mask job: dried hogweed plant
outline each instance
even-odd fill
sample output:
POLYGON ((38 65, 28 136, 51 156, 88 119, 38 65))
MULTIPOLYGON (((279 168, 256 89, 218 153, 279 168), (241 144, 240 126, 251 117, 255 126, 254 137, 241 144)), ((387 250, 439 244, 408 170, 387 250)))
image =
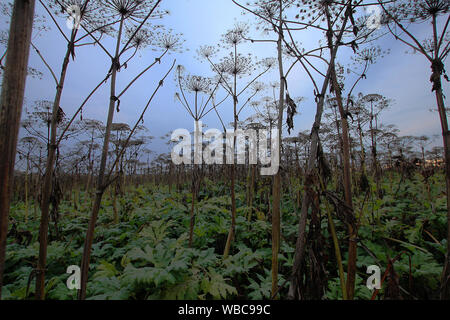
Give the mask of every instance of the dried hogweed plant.
POLYGON ((450 19, 449 11, 450 7, 449 1, 445 0, 427 0, 423 1, 415 0, 397 0, 390 4, 384 4, 379 0, 378 1, 384 13, 384 24, 394 38, 405 45, 415 53, 419 53, 427 59, 431 66, 431 74, 430 81, 432 84, 432 90, 435 94, 437 103, 437 107, 441 123, 446 171, 448 237, 446 259, 442 275, 441 284, 441 299, 446 299, 450 298, 450 136, 448 126, 447 116, 442 85, 442 78, 449 80, 445 70, 444 62, 450 53, 450 38, 448 30, 450 19), (431 23, 431 28, 425 38, 414 27, 425 22, 431 23))
MULTIPOLYGON (((248 30, 244 24, 238 24, 232 29, 227 31, 222 37, 221 46, 224 50, 228 50, 229 54, 221 58, 217 62, 213 61, 213 57, 218 53, 218 49, 211 46, 202 46, 198 52, 201 58, 207 61, 219 80, 220 85, 233 100, 233 128, 235 132, 238 130, 239 114, 260 91, 257 87, 251 87, 255 82, 274 67, 276 63, 274 59, 265 59, 254 63, 254 59, 250 53, 246 55, 238 51, 239 45, 245 42, 245 32, 248 30), (239 101, 244 94, 248 95, 244 102, 239 101), (260 70, 256 76, 251 76, 256 70, 260 70), (253 92, 248 92, 253 89, 253 92)), ((235 181, 235 160, 231 166, 231 182, 230 186, 232 207, 231 205, 231 225, 224 251, 224 258, 228 257, 233 240, 235 236, 236 214, 235 181)), ((236 137, 234 137, 234 146, 236 146, 236 137)))
POLYGON ((168 12, 159 10, 161 0, 152 1, 132 0, 125 1, 119 0, 105 0, 106 16, 114 20, 119 19, 119 25, 115 37, 116 42, 114 51, 110 53, 106 51, 111 60, 111 65, 108 75, 110 75, 110 99, 99 171, 97 179, 97 191, 92 210, 85 242, 81 267, 81 289, 79 293, 79 299, 85 299, 89 266, 95 227, 103 195, 107 187, 113 182, 111 178, 114 168, 126 150, 127 146, 155 95, 174 66, 174 63, 159 82, 156 89, 149 99, 135 126, 131 130, 116 158, 113 162, 112 166, 107 172, 107 165, 113 120, 115 111, 119 112, 120 99, 126 92, 141 76, 158 63, 161 63, 161 59, 169 52, 179 50, 182 43, 178 35, 173 35, 162 29, 161 25, 152 25, 151 30, 155 42, 149 42, 144 36, 150 32, 146 31, 149 20, 162 18, 168 12), (130 60, 135 55, 135 51, 147 44, 160 47, 162 53, 147 67, 132 80, 120 93, 116 93, 117 77, 118 73, 130 60), (125 62, 121 64, 121 59, 130 48, 134 48, 134 51, 125 62))

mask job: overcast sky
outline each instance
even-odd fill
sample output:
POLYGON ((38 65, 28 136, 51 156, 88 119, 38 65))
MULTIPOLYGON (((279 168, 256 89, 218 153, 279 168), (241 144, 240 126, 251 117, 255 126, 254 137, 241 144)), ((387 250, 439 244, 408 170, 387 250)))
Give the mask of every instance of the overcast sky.
MULTIPOLYGON (((229 0, 164 0, 161 7, 170 10, 171 15, 163 19, 163 24, 179 33, 183 33, 185 52, 171 54, 138 81, 121 100, 120 112, 115 115, 114 122, 122 122, 133 125, 162 75, 168 70, 174 59, 185 67, 189 73, 207 76, 213 75, 207 63, 198 60, 196 51, 202 45, 217 45, 223 33, 234 26, 236 21, 247 21, 251 16, 243 16, 240 9, 229 0)), ((394 124, 398 126, 401 135, 425 135, 441 134, 438 112, 429 112, 430 107, 436 108, 435 96, 431 91, 429 62, 420 54, 405 54, 406 47, 388 35, 377 42, 384 49, 390 49, 391 53, 370 68, 366 79, 360 83, 355 92, 382 94, 393 101, 391 108, 383 113, 380 121, 384 124, 394 124)), ((90 91, 104 78, 110 67, 110 61, 99 47, 85 47, 77 48, 75 61, 70 63, 61 105, 67 115, 71 116, 90 91)), ((174 98, 176 88, 173 72, 166 80, 163 87, 158 93, 144 119, 144 125, 150 130, 149 134, 157 138, 178 128, 193 129, 193 123, 183 108, 174 98)), ((288 79, 290 95, 306 97, 300 106, 300 114, 295 119, 295 132, 306 130, 310 130, 315 113, 315 105, 311 84, 299 67, 288 79)), ((33 37, 33 43, 37 46, 58 75, 66 49, 65 41, 48 18, 47 22, 51 29, 33 37)), ((35 52, 31 50, 30 65, 44 73, 43 80, 28 78, 26 90, 27 110, 33 107, 33 101, 42 99, 53 100, 55 92, 54 81, 35 52)), ((145 50, 118 74, 118 92, 131 79, 155 59, 156 53, 150 50, 145 50)), ((106 85, 94 96, 83 112, 83 117, 106 121, 107 108, 109 100, 109 85, 106 85)), ((241 46, 242 50, 260 58, 276 56, 274 44, 264 44, 256 43, 241 46)), ((232 100, 230 99, 220 108, 227 124, 232 121, 232 100)), ((211 128, 221 128, 220 124, 213 112, 203 120, 211 128)), ((303 33, 302 43, 316 42, 316 34, 303 33)), ((349 63, 349 51, 342 51, 338 61, 344 65, 349 63)), ((279 80, 275 72, 262 79, 267 83, 279 80)), ((155 139, 153 151, 167 151, 160 142, 155 139)), ((425 34, 430 28, 429 24, 422 24, 418 32, 425 34)), ((47 15, 37 1, 36 6, 37 13, 47 15)), ((449 97, 450 92, 448 83, 444 83, 444 94, 449 97)), ((105 46, 112 49, 113 41, 105 38, 105 46)), ((250 108, 241 117, 241 121, 252 113, 250 108)), ((65 20, 60 20, 63 27, 65 20)))

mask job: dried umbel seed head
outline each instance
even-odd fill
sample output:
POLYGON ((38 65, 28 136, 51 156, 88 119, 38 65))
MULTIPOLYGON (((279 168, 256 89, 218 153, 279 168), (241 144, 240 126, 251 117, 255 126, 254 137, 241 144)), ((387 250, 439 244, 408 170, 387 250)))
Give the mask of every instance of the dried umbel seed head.
POLYGON ((274 104, 274 100, 273 98, 269 96, 266 96, 261 99, 261 100, 264 104, 265 105, 269 105, 274 104))
MULTIPOLYGON (((105 10, 106 17, 112 17, 124 19, 129 19, 137 21, 144 18, 148 15, 150 10, 155 6, 156 2, 155 0, 97 0, 105 10)), ((167 14, 167 10, 163 12, 155 9, 150 18, 159 18, 165 14, 167 14)))
POLYGON ((56 14, 79 19, 80 23, 92 30, 92 29, 96 29, 108 23, 108 19, 106 19, 102 11, 101 1, 73 0, 49 0, 48 3, 50 8, 53 9, 56 14))
POLYGON ((222 37, 222 41, 225 45, 234 46, 244 41, 247 33, 249 29, 248 25, 244 23, 239 23, 234 26, 234 28, 226 32, 222 37))
POLYGON ((199 50, 197 50, 198 55, 202 58, 209 59, 213 57, 218 51, 217 47, 207 45, 205 46, 201 46, 199 50))
POLYGON ((374 112, 377 113, 384 109, 388 108, 392 101, 392 100, 388 99, 385 97, 379 94, 368 94, 366 95, 361 97, 358 101, 359 104, 369 106, 369 110, 373 109, 374 112))
POLYGON ((260 92, 262 92, 263 91, 265 87, 264 83, 258 81, 252 84, 252 89, 253 89, 255 93, 260 92))
POLYGON ((277 64, 277 59, 273 58, 265 58, 258 62, 257 65, 259 65, 264 69, 270 69, 274 68, 277 64))
POLYGON ((278 1, 264 1, 264 3, 260 3, 259 9, 257 13, 265 17, 265 18, 272 19, 277 16, 278 16, 279 12, 279 5, 278 1))
POLYGON ((83 127, 88 130, 101 129, 103 125, 101 121, 96 120, 92 119, 85 119, 81 122, 83 127))
POLYGON ((155 46, 167 51, 174 52, 182 52, 183 48, 183 43, 186 41, 181 38, 183 34, 173 34, 170 29, 167 31, 162 31, 158 33, 155 40, 154 39, 154 44, 155 46))
POLYGON ((270 83, 270 87, 273 89, 276 89, 280 87, 280 83, 277 81, 272 82, 270 83))
POLYGON ((330 0, 302 0, 296 5, 299 9, 299 14, 295 17, 305 23, 313 24, 322 22, 326 20, 325 14, 328 12, 331 17, 337 16, 343 10, 341 10, 345 4, 342 4, 336 1, 330 0))
POLYGON ((145 28, 140 28, 136 33, 136 28, 127 27, 125 33, 126 35, 124 41, 126 44, 129 40, 131 45, 131 46, 137 49, 143 48, 151 44, 153 37, 154 39, 154 34, 149 30, 145 28))
POLYGON ((250 106, 254 108, 258 107, 261 103, 260 101, 254 100, 250 102, 250 106))
POLYGON ((53 103, 51 101, 47 100, 41 100, 35 102, 35 109, 36 111, 32 113, 34 114, 44 122, 47 123, 51 121, 51 116, 53 103))
POLYGON ((250 54, 246 56, 239 54, 235 56, 231 53, 229 56, 223 57, 217 67, 221 74, 222 73, 228 74, 232 76, 242 77, 252 74, 250 73, 256 69, 253 63, 253 59, 250 54))
POLYGON ((450 1, 446 0, 402 0, 396 2, 388 9, 395 18, 412 22, 423 20, 427 20, 433 16, 436 16, 448 13, 450 6, 450 1))
POLYGON ((28 136, 29 137, 25 137, 20 140, 21 143, 24 144, 32 145, 33 144, 37 144, 38 142, 37 138, 28 136))
POLYGON ((225 85, 229 80, 229 76, 223 73, 218 72, 221 74, 219 74, 214 76, 213 79, 212 78, 214 84, 220 84, 225 85))
POLYGON ((377 94, 369 94, 362 97, 362 99, 363 102, 372 102, 379 101, 384 98, 382 97, 384 96, 377 94))
POLYGON ((177 65, 177 74, 176 76, 181 78, 184 73, 186 70, 186 68, 182 65, 177 65))
POLYGON ((104 3, 105 7, 111 10, 111 14, 118 15, 125 19, 132 16, 143 16, 145 8, 144 5, 145 5, 143 0, 136 0, 132 1, 124 0, 105 0, 104 3))
POLYGON ((379 58, 383 58, 385 55, 390 53, 390 50, 383 50, 378 46, 374 46, 376 47, 372 47, 366 48, 357 52, 355 56, 355 57, 350 58, 355 62, 353 63, 365 63, 374 64, 379 58))
POLYGON ((204 93, 209 93, 211 89, 211 79, 200 76, 190 75, 184 79, 184 87, 188 90, 197 93, 203 92, 204 93))
POLYGON ((94 24, 93 29, 102 36, 106 35, 111 36, 115 33, 115 31, 113 27, 108 25, 102 25, 98 27, 97 28, 94 24))
POLYGON ((143 145, 145 143, 143 139, 135 139, 137 140, 133 140, 129 141, 128 145, 129 147, 133 147, 134 145, 134 147, 143 145))
POLYGON ((117 132, 121 131, 123 132, 125 131, 129 131, 130 129, 129 125, 125 123, 113 123, 112 126, 112 131, 119 131, 117 132))

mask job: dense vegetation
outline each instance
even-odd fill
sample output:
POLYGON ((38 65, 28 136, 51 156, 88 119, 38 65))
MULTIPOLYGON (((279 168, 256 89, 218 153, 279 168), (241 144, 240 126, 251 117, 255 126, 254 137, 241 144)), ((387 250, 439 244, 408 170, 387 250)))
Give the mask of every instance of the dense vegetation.
MULTIPOLYGON (((189 186, 184 185, 181 192, 162 183, 143 183, 136 187, 130 184, 118 198, 119 210, 119 223, 114 222, 113 199, 110 195, 103 202, 92 253, 91 279, 87 299, 202 299, 221 298, 258 299, 271 297, 271 228, 268 197, 271 178, 258 179, 252 207, 247 205, 245 183, 241 182, 237 189, 236 242, 229 257, 223 260, 222 255, 229 227, 229 212, 231 204, 224 184, 206 180, 198 199, 193 247, 188 247, 190 200, 189 186)), ((373 292, 365 287, 367 265, 380 265, 384 273, 390 260, 400 255, 389 272, 388 279, 376 298, 434 299, 438 298, 440 276, 446 248, 446 207, 443 177, 439 171, 425 177, 416 169, 400 185, 401 170, 385 170, 381 188, 386 195, 378 200, 373 191, 354 198, 361 225, 359 231, 358 268, 355 299, 370 299, 373 292)), ((59 206, 60 217, 51 223, 46 295, 50 299, 73 299, 75 292, 67 289, 66 266, 79 263, 91 205, 91 197, 78 182, 65 191, 66 196, 59 206)), ((34 296, 30 282, 39 247, 37 239, 39 219, 31 214, 27 220, 24 199, 16 199, 11 213, 13 221, 8 247, 4 299, 22 299, 34 296)), ((319 230, 308 230, 317 265, 310 266, 305 285, 310 295, 316 298, 323 288, 326 299, 342 299, 335 255, 326 212, 330 209, 330 204, 323 201, 313 226, 319 230)), ((285 177, 282 204, 282 238, 280 254, 280 275, 289 275, 292 264, 298 223, 297 192, 303 192, 297 177, 285 177)), ((334 218, 338 239, 345 239, 346 232, 345 223, 334 218)), ((287 294, 286 276, 279 278, 281 299, 287 294)), ((345 241, 340 248, 345 251, 345 241)), ((376 185, 371 181, 371 189, 376 185)))

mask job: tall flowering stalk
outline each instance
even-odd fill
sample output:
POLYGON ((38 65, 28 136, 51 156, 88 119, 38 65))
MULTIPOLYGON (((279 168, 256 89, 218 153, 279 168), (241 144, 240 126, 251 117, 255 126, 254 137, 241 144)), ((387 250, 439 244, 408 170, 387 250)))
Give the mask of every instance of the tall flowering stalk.
MULTIPOLYGON (((178 49, 179 43, 179 36, 172 35, 168 32, 155 32, 152 36, 152 45, 160 47, 164 52, 151 64, 135 77, 120 93, 116 94, 117 74, 134 56, 135 52, 123 63, 119 61, 129 49, 136 48, 141 48, 148 44, 148 35, 145 25, 151 19, 160 18, 167 13, 157 9, 162 0, 106 0, 102 2, 106 10, 106 16, 119 18, 114 54, 107 53, 111 59, 111 67, 109 72, 111 76, 110 85, 110 98, 101 158, 97 183, 97 189, 92 209, 85 241, 81 265, 81 288, 78 295, 79 300, 85 299, 92 246, 94 238, 94 233, 103 194, 112 181, 110 179, 116 165, 121 158, 138 124, 132 129, 122 148, 109 171, 107 170, 108 153, 115 110, 119 111, 120 98, 141 76, 162 59, 167 52, 178 49)), ((159 88, 163 85, 163 81, 167 75, 161 80, 146 106, 138 121, 142 121, 143 115, 159 88)), ((155 31, 162 27, 154 26, 155 31)))
MULTIPOLYGON (((196 141, 200 138, 197 136, 201 134, 200 122, 199 121, 211 111, 219 106, 221 103, 216 104, 213 102, 220 85, 220 79, 215 80, 200 76, 194 75, 185 75, 183 71, 184 69, 180 64, 177 68, 177 82, 180 93, 178 91, 175 96, 178 101, 186 110, 195 122, 195 131, 194 133, 196 141), (194 97, 190 103, 190 100, 188 94, 189 93, 194 97), (205 97, 207 101, 203 101, 205 97)), ((194 155, 194 161, 192 169, 192 175, 191 188, 192 198, 190 214, 189 241, 189 247, 192 247, 195 222, 195 204, 197 200, 200 189, 202 177, 202 173, 194 155)), ((200 150, 196 150, 196 155, 200 150)), ((197 141, 195 146, 199 145, 197 141)), ((221 102, 225 101, 224 98, 221 102)))
POLYGON ((97 14, 98 8, 94 2, 90 0, 56 0, 48 1, 48 6, 42 0, 38 0, 51 17, 61 34, 67 42, 67 49, 63 61, 59 78, 56 78, 55 74, 35 46, 32 46, 38 53, 54 77, 56 84, 56 91, 52 108, 50 128, 50 134, 44 178, 42 186, 41 211, 41 219, 39 233, 40 247, 37 267, 35 271, 36 275, 36 299, 41 300, 45 298, 45 275, 47 254, 49 214, 53 175, 56 156, 56 152, 58 147, 57 138, 58 116, 60 108, 60 104, 68 69, 70 58, 75 59, 75 49, 87 35, 93 36, 92 33, 99 30, 98 25, 104 26, 105 22, 97 14), (66 15, 71 13, 66 10, 72 6, 77 6, 80 10, 79 23, 84 24, 87 31, 85 36, 77 37, 80 29, 75 27, 71 31, 68 37, 59 25, 50 9, 54 9, 58 14, 61 13, 66 15))
MULTIPOLYGON (((223 35, 222 42, 223 47, 231 51, 229 55, 225 56, 217 63, 213 62, 212 57, 218 51, 210 46, 205 46, 200 49, 200 55, 210 64, 211 68, 217 75, 223 88, 233 100, 233 127, 235 133, 238 129, 239 114, 261 90, 261 87, 252 85, 263 75, 273 68, 275 61, 274 59, 265 59, 255 64, 251 55, 244 55, 240 53, 238 49, 239 45, 245 41, 245 34, 248 28, 245 24, 237 24, 234 28, 230 30, 223 35), (241 79, 249 77, 257 67, 261 67, 261 72, 240 87, 241 79), (243 103, 238 101, 244 93, 248 93, 249 89, 253 89, 249 96, 243 103)), ((236 196, 235 192, 236 164, 234 160, 234 156, 236 148, 236 135, 233 136, 233 160, 231 166, 230 178, 231 206, 231 223, 223 255, 226 259, 230 252, 231 245, 235 238, 236 216, 236 196)))

